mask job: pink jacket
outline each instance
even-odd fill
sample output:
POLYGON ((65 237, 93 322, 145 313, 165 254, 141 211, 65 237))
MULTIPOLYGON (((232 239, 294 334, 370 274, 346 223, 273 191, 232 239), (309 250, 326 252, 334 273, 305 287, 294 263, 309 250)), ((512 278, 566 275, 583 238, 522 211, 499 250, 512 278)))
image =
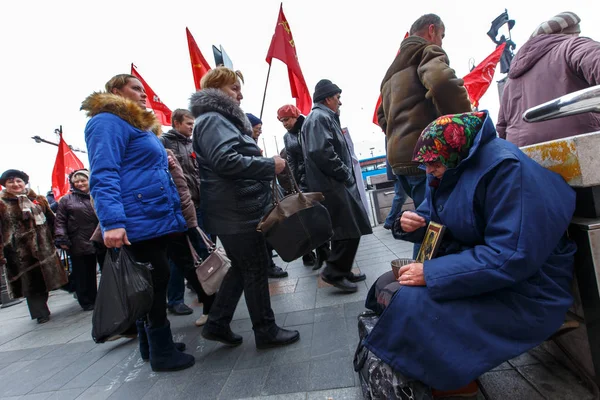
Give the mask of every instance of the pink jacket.
POLYGON ((536 106, 572 92, 600 84, 600 43, 587 38, 560 34, 547 34, 534 37, 527 41, 519 51, 512 62, 503 94, 497 125, 498 136, 519 146, 523 146, 600 130, 600 118, 597 114, 589 113, 536 123, 525 123, 521 117, 527 109, 536 106))

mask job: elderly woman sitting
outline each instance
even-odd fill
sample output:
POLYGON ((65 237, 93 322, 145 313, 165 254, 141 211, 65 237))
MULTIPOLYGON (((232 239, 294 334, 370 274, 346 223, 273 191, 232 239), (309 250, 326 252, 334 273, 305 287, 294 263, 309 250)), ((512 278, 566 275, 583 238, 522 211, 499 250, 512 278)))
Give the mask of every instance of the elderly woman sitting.
MULTIPOLYGON (((414 161, 424 163, 428 176, 426 199, 416 212, 406 212, 394 223, 393 234, 398 239, 421 243, 430 220, 447 227, 439 257, 401 267, 396 291, 370 335, 365 340, 365 346, 398 372, 440 390, 454 390, 464 387, 473 387, 472 383, 479 375, 541 343, 559 328, 572 301, 570 287, 576 246, 568 239, 566 231, 575 208, 575 193, 560 176, 542 167, 522 153, 516 146, 497 137, 493 124, 485 111, 440 117, 423 131, 415 148, 414 161)), ((377 296, 377 282, 366 304, 373 304, 373 295, 377 296)), ((392 272, 379 278, 385 280, 392 272)))

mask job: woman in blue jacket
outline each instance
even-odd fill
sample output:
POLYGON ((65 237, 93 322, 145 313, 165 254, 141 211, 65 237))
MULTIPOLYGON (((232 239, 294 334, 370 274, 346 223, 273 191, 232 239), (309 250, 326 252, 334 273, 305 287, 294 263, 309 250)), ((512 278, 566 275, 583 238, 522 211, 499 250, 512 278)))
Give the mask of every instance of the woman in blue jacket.
MULTIPOLYGON (((114 77, 106 83, 106 93, 93 93, 83 102, 82 107, 91 118, 84 129, 91 171, 90 182, 91 193, 102 231, 105 245, 109 248, 127 247, 138 262, 151 262, 154 291, 153 303, 147 317, 148 325, 146 329, 152 369, 156 371, 184 369, 194 365, 194 357, 178 351, 173 343, 169 322, 166 316, 166 291, 169 278, 169 267, 167 255, 168 234, 186 231, 186 224, 181 210, 180 199, 169 171, 166 151, 157 137, 162 133, 160 124, 152 113, 146 110, 146 94, 142 84, 135 76, 123 74, 114 77)), ((140 333, 140 348, 146 339, 143 329, 140 333)))
POLYGON ((423 263, 414 263, 400 268, 399 288, 365 342, 367 347, 395 370, 439 390, 452 390, 466 386, 483 373, 541 343, 558 330, 572 301, 570 287, 576 245, 567 238, 566 232, 575 208, 575 193, 559 175, 544 168, 521 152, 515 145, 498 138, 487 111, 439 117, 422 132, 415 149, 414 160, 423 163, 428 175, 428 186, 425 200, 416 212, 406 212, 394 223, 393 232, 397 239, 422 242, 428 222, 433 221, 447 226, 441 255, 423 263))

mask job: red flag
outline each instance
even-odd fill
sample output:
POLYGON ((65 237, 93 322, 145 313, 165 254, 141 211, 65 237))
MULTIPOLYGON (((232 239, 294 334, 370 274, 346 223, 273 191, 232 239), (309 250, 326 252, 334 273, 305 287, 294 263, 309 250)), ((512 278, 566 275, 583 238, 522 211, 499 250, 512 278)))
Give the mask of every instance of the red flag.
MULTIPOLYGON (((377 112, 382 102, 382 100, 381 95, 380 95, 377 101, 374 112, 373 119, 373 123, 378 126, 379 126, 377 112)), ((409 32, 406 32, 404 39, 408 38, 409 36, 409 32)), ((396 56, 399 54, 400 50, 398 50, 396 56)))
POLYGON ((478 106, 479 101, 491 84, 495 72, 496 66, 500 59, 506 45, 506 42, 497 47, 492 53, 463 78, 465 88, 466 88, 471 102, 474 107, 478 106))
POLYGON ((131 74, 135 76, 142 84, 144 88, 147 95, 146 106, 147 108, 151 108, 154 112, 161 125, 167 126, 171 126, 171 117, 172 113, 170 109, 164 104, 152 89, 141 76, 136 69, 135 65, 132 62, 131 67, 131 74))
POLYGON ((69 193, 70 189, 70 185, 68 177, 73 171, 84 168, 83 164, 77 157, 72 150, 63 139, 62 134, 60 134, 60 140, 58 146, 58 151, 52 174, 52 191, 57 202, 65 195, 69 193))
POLYGON ((186 32, 191 63, 194 81, 195 86, 196 90, 200 90, 200 80, 207 72, 211 70, 210 66, 200 51, 192 35, 186 26, 186 32))
POLYGON ((296 105, 304 115, 308 114, 312 107, 312 100, 298 61, 294 40, 287 20, 283 12, 281 4, 279 12, 277 23, 275 30, 266 59, 266 61, 270 66, 273 58, 278 59, 287 65, 292 97, 296 98, 296 105))

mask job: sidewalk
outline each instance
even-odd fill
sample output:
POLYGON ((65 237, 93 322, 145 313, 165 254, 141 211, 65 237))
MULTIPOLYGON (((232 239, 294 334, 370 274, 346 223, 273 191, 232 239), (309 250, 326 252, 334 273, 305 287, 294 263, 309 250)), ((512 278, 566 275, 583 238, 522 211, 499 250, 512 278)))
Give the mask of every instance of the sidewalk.
MULTIPOLYGON (((358 340, 356 316, 364 310, 364 300, 368 290, 377 277, 390 269, 390 261, 396 258, 412 256, 412 244, 394 240, 389 232, 378 226, 373 234, 362 238, 355 264, 356 268, 367 275, 367 280, 359 284, 360 290, 353 294, 343 294, 318 279, 318 272, 303 266, 300 260, 288 264, 275 257, 275 262, 290 273, 287 279, 271 280, 272 304, 278 324, 300 330, 301 341, 282 349, 256 350, 247 310, 243 298, 235 314, 232 330, 244 336, 244 345, 232 348, 204 340, 194 322, 201 312, 201 308, 186 291, 186 303, 195 310, 191 316, 169 316, 175 340, 185 342, 190 353, 197 357, 195 366, 187 370, 170 373, 155 373, 140 359, 136 340, 122 340, 105 344, 95 344, 91 339, 91 313, 82 311, 71 295, 61 291, 53 292, 48 303, 52 313, 50 322, 40 325, 30 319, 25 302, 0 311, 0 399, 22 400, 71 399, 223 399, 258 398, 272 400, 341 399, 362 399, 357 376, 352 369, 352 359, 358 340)), ((591 394, 547 353, 540 349, 535 350, 499 367, 481 378, 490 399, 590 399, 591 394), (528 382, 527 377, 537 380, 537 389, 528 382), (547 372, 550 365, 555 372, 547 372)))

